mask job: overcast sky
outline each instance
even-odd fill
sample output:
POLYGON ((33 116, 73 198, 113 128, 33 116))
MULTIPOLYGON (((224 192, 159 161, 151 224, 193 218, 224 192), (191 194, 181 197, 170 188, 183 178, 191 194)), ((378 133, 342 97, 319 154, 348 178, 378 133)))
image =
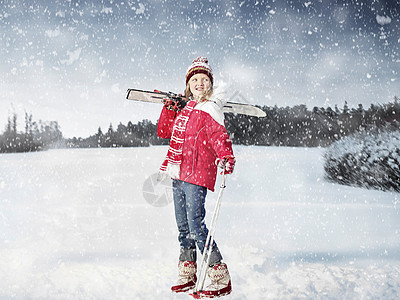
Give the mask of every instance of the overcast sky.
POLYGON ((157 120, 161 106, 154 104, 145 104, 124 100, 127 88, 155 89, 183 92, 185 72, 192 60, 199 55, 207 56, 214 71, 215 83, 223 81, 229 84, 231 94, 237 91, 241 94, 236 100, 261 105, 291 106, 305 103, 310 109, 315 106, 343 106, 346 100, 352 108, 362 104, 367 108, 372 103, 385 103, 400 95, 400 1, 376 1, 370 0, 348 1, 306 0, 260 1, 199 1, 102 1, 96 0, 46 1, 1 0, 0 8, 0 133, 6 125, 8 116, 15 111, 20 119, 19 131, 23 130, 24 112, 32 113, 34 120, 58 121, 65 137, 81 136, 86 137, 95 133, 100 125, 105 132, 111 122, 115 129, 119 123, 136 122, 143 119, 157 120))

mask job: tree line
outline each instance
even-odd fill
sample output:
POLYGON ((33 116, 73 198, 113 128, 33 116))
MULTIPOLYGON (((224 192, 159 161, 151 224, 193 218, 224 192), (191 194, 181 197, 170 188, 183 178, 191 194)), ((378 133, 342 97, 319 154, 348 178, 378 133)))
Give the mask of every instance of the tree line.
MULTIPOLYGON (((356 108, 349 108, 346 101, 343 108, 333 107, 315 107, 310 110, 306 105, 298 105, 291 107, 271 107, 267 106, 261 107, 268 115, 264 118, 259 118, 230 113, 225 115, 226 127, 234 144, 249 145, 278 146, 325 147, 338 140, 355 132, 372 127, 377 127, 400 120, 400 105, 399 100, 396 96, 393 101, 386 104, 379 105, 373 104, 366 110, 361 104, 356 108)), ((99 127, 97 132, 86 138, 76 137, 69 139, 63 138, 61 130, 56 121, 46 122, 41 121, 37 122, 32 120, 32 115, 25 113, 25 129, 22 133, 17 131, 17 116, 15 112, 9 119, 4 132, 0 137, 0 152, 10 152, 37 151, 55 147, 80 148, 121 147, 143 147, 153 145, 167 145, 169 141, 157 137, 157 125, 148 120, 144 120, 134 124, 130 121, 125 125, 121 123, 115 128, 111 123, 106 133, 99 127)))
POLYGON ((265 106, 262 108, 268 115, 264 118, 249 117, 241 115, 226 115, 226 125, 228 132, 230 132, 233 143, 238 144, 250 145, 281 146, 325 147, 338 140, 346 136, 365 129, 384 126, 386 124, 400 121, 400 105, 398 97, 395 97, 393 102, 381 105, 372 104, 367 110, 360 103, 357 108, 349 108, 346 101, 342 110, 336 106, 332 108, 315 107, 310 111, 306 105, 297 105, 293 107, 269 107, 265 106))
POLYGON ((144 120, 134 124, 129 121, 127 125, 119 124, 115 130, 111 123, 107 131, 104 134, 100 126, 96 134, 85 138, 77 138, 75 137, 66 141, 66 146, 70 148, 100 148, 104 147, 108 148, 113 147, 144 147, 152 145, 167 145, 168 141, 157 137, 157 125, 148 120, 144 120))
POLYGON ((8 119, 4 132, 0 136, 0 153, 25 152, 38 151, 56 147, 62 147, 66 145, 59 125, 57 121, 44 121, 40 120, 36 122, 33 119, 32 114, 25 113, 25 126, 24 131, 17 131, 17 114, 13 113, 8 119))

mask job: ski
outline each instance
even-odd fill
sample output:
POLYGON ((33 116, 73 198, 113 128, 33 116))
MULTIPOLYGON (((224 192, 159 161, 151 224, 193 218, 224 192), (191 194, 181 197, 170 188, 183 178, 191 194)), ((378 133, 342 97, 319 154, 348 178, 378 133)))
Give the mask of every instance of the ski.
MULTIPOLYGON (((148 91, 136 89, 128 89, 127 92, 126 99, 130 100, 154 103, 162 103, 164 98, 170 98, 170 99, 178 102, 183 101, 184 98, 180 95, 170 92, 152 91, 148 91)), ((224 113, 233 113, 240 114, 257 117, 265 117, 266 113, 261 109, 253 105, 233 102, 227 102, 223 109, 224 113)))

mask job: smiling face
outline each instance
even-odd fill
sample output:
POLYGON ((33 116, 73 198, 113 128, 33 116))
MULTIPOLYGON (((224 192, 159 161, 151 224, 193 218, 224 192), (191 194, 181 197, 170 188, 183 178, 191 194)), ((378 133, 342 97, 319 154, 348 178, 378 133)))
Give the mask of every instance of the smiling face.
POLYGON ((206 74, 200 73, 193 75, 188 82, 190 91, 192 94, 194 99, 197 100, 201 100, 209 93, 211 86, 211 80, 206 74))

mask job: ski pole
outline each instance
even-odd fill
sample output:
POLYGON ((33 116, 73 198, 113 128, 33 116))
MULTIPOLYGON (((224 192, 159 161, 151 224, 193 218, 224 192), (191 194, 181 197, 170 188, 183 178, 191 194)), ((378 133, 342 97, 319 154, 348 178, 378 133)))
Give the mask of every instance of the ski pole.
POLYGON ((226 182, 225 165, 223 165, 222 178, 219 194, 217 199, 216 204, 214 211, 210 229, 208 233, 204 249, 200 267, 199 276, 200 281, 197 281, 196 287, 194 293, 195 294, 203 289, 207 271, 207 268, 209 264, 212 250, 212 246, 214 241, 214 237, 216 226, 217 220, 219 213, 221 202, 223 192, 226 186, 225 183, 226 182), (203 274, 204 262, 207 257, 206 267, 203 274), (208 250, 207 254, 206 252, 207 248, 208 250))

